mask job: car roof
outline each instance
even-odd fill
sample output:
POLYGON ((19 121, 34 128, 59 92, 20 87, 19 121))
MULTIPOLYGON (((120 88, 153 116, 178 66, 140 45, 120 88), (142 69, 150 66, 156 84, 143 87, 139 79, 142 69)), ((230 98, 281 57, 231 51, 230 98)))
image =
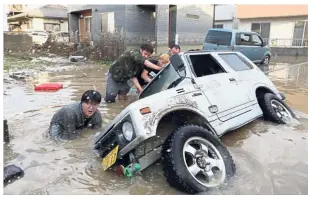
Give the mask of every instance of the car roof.
POLYGON ((222 50, 199 50, 201 51, 197 50, 199 51, 188 51, 179 53, 179 55, 188 54, 186 53, 191 54, 200 54, 215 53, 233 53, 237 54, 239 52, 234 51, 222 50))
POLYGON ((256 32, 243 30, 233 29, 219 28, 213 28, 209 29, 209 32, 211 30, 216 31, 226 32, 230 32, 239 33, 237 32, 244 33, 250 33, 259 34, 256 32))

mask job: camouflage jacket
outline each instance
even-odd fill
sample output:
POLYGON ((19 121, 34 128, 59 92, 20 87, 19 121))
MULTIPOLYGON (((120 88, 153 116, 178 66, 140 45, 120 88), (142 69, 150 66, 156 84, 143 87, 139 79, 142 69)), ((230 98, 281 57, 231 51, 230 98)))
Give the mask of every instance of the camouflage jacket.
POLYGON ((100 113, 98 110, 89 118, 85 118, 83 115, 81 102, 76 102, 71 104, 70 104, 63 107, 55 113, 50 123, 49 133, 52 137, 56 138, 67 139, 72 139, 79 135, 78 132, 79 129, 88 128, 100 128, 102 123, 102 118, 100 113))
POLYGON ((120 82, 125 82, 132 78, 133 77, 137 76, 143 70, 145 58, 141 55, 139 50, 137 49, 131 49, 131 50, 124 52, 117 60, 113 62, 109 70, 110 73, 115 81, 120 82))

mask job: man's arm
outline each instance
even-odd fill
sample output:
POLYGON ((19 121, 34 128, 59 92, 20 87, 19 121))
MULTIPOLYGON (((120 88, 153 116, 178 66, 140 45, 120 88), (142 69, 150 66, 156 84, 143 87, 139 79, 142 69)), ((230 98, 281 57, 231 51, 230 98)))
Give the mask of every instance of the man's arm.
POLYGON ((145 69, 144 69, 141 75, 141 78, 145 80, 147 82, 151 82, 152 81, 148 74, 149 72, 145 69))
POLYGON ((139 93, 140 94, 143 90, 143 89, 139 83, 137 77, 133 77, 132 80, 139 93))
POLYGON ((154 64, 148 60, 145 60, 144 63, 144 65, 152 69, 156 70, 160 70, 163 68, 161 67, 160 67, 154 64))
POLYGON ((66 110, 65 108, 61 108, 60 110, 56 112, 52 119, 50 123, 50 133, 51 137, 55 138, 66 137, 70 136, 70 134, 75 134, 76 129, 75 127, 76 121, 73 113, 70 112, 73 110, 66 110))

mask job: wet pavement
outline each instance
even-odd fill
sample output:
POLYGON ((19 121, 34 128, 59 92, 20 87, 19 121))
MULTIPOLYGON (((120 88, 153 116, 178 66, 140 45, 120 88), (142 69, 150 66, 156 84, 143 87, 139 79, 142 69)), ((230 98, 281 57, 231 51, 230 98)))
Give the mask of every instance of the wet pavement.
MULTIPOLYGON (((4 194, 184 194, 170 187, 164 178, 160 163, 156 163, 145 170, 142 174, 132 178, 126 178, 111 171, 103 172, 101 165, 101 160, 92 153, 92 143, 95 133, 102 130, 85 131, 80 137, 72 141, 56 142, 49 139, 46 133, 51 117, 63 105, 80 100, 81 94, 86 90, 96 88, 100 93, 105 94, 105 74, 108 68, 97 65, 90 65, 83 63, 71 64, 66 60, 62 59, 57 61, 41 59, 52 63, 49 67, 29 77, 23 82, 10 79, 5 72, 4 93, 4 118, 8 120, 11 143, 4 145, 4 165, 14 164, 25 170, 24 177, 4 187, 4 194), (34 83, 55 82, 63 83, 64 88, 56 92, 34 92, 34 83)), ((279 125, 259 119, 241 128, 223 136, 222 141, 227 147, 234 159, 237 169, 235 176, 228 184, 214 191, 213 194, 308 194, 308 118, 307 114, 308 100, 307 79, 308 75, 307 64, 300 67, 293 67, 269 73, 270 77, 278 88, 286 94, 288 104, 295 110, 298 121, 288 125, 279 125)), ((100 109, 105 127, 129 102, 118 102, 114 104, 108 104, 101 102, 100 109)), ((261 68, 264 72, 285 67, 288 64, 276 64, 266 68, 261 68)), ((7 65, 12 65, 14 61, 7 59, 7 65)))

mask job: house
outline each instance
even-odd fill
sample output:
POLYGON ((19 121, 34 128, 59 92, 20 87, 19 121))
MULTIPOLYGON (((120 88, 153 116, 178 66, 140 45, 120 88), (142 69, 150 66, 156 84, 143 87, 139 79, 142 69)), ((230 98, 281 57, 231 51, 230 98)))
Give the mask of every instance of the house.
POLYGON ((181 45, 201 45, 208 30, 213 27, 213 5, 68 5, 69 19, 69 31, 71 34, 71 41, 83 43, 90 42, 96 43, 100 41, 103 35, 107 33, 121 34, 125 36, 125 40, 128 46, 136 46, 144 42, 155 42, 158 51, 162 48, 167 50, 168 46, 177 43, 181 45))
POLYGON ((48 32, 52 32, 63 31, 68 32, 68 25, 67 8, 63 6, 57 5, 46 5, 44 6, 26 11, 13 15, 10 14, 7 18, 8 23, 11 31, 24 31, 29 29, 36 30, 44 30, 48 32))
POLYGON ((264 38, 268 41, 270 45, 297 46, 308 46, 308 5, 237 5, 237 17, 240 21, 239 29, 252 31, 257 32, 264 38))
POLYGON ((215 4, 215 9, 214 26, 212 27, 216 28, 235 29, 239 28, 238 27, 235 23, 236 13, 236 5, 232 4, 226 4, 220 5, 222 4, 217 4, 216 6, 215 4))

